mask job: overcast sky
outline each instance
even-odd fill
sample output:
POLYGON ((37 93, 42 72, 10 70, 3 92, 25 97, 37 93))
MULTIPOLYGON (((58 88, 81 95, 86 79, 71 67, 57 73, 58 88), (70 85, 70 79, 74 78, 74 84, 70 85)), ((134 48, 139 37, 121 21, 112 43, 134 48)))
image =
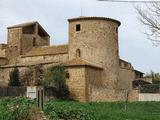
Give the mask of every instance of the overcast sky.
POLYGON ((121 25, 119 29, 119 39, 120 57, 125 60, 131 62, 135 69, 139 70, 143 72, 149 72, 151 69, 156 72, 160 72, 160 47, 153 47, 151 42, 145 36, 142 31, 144 31, 144 26, 140 24, 137 19, 137 15, 135 10, 133 4, 125 3, 117 3, 99 2, 95 0, 0 0, 0 42, 6 43, 7 39, 7 32, 6 27, 25 22, 32 21, 38 21, 46 30, 51 36, 51 44, 64 44, 68 42, 68 25, 67 18, 78 17, 82 15, 85 16, 100 16, 113 18, 121 21, 121 25))

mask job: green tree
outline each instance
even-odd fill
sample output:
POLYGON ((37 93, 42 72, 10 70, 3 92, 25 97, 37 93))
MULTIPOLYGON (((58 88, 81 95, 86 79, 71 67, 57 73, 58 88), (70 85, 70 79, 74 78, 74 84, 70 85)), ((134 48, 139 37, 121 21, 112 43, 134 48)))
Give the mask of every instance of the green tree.
POLYGON ((17 67, 16 67, 11 71, 9 77, 10 75, 9 86, 20 86, 19 75, 19 71, 17 67))
POLYGON ((56 97, 59 99, 68 99, 69 97, 69 93, 68 86, 66 84, 66 72, 65 67, 61 66, 56 66, 48 68, 44 75, 43 85, 47 87, 52 87, 54 88, 56 93, 56 97))
POLYGON ((147 73, 146 76, 147 77, 153 78, 152 79, 153 84, 160 84, 160 74, 159 73, 155 73, 155 72, 151 70, 150 73, 147 73))

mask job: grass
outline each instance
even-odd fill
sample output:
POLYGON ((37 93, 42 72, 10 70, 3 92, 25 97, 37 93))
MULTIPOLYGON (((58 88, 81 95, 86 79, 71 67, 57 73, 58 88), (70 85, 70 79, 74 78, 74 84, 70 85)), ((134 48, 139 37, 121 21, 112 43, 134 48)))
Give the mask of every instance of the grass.
MULTIPOLYGON (((44 110, 45 114, 51 118, 51 120, 57 120, 61 119, 66 120, 160 120, 160 102, 131 102, 133 103, 125 102, 118 102, 90 103, 85 103, 70 101, 60 101, 50 100, 46 102, 44 106, 44 110)), ((17 97, 19 98, 12 98, 8 97, 6 98, 1 98, 0 101, 0 120, 36 120, 38 113, 39 115, 39 110, 35 105, 35 101, 30 100, 25 98, 17 97)))
MULTIPOLYGON (((58 101, 50 100, 45 104, 45 108, 44 110, 47 115, 51 116, 51 119, 55 120, 59 118, 63 118, 64 120, 68 120, 67 117, 68 116, 73 116, 74 119, 73 111, 81 111, 78 113, 82 114, 85 113, 91 115, 91 117, 82 118, 85 120, 160 120, 160 102, 134 102, 130 103, 122 102, 115 102, 107 103, 109 102, 103 103, 86 103, 74 102, 62 101, 58 101), (72 112, 67 112, 70 111, 72 112)), ((81 120, 81 118, 78 119, 81 120)))

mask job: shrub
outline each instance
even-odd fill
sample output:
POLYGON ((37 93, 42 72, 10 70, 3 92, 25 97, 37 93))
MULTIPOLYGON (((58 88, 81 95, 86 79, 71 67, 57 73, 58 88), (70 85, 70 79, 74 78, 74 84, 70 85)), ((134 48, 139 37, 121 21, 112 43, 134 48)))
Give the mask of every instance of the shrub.
POLYGON ((10 75, 9 86, 20 86, 19 75, 19 71, 17 67, 16 67, 11 71, 9 77, 10 75))
POLYGON ((56 93, 55 95, 56 95, 55 97, 59 99, 69 99, 69 93, 68 86, 66 84, 66 71, 64 67, 62 66, 56 66, 48 68, 44 76, 44 78, 43 83, 45 87, 52 87, 56 93))
POLYGON ((67 105, 64 101, 64 104, 62 101, 62 104, 57 104, 57 102, 55 101, 50 101, 46 103, 44 108, 44 112, 49 116, 50 116, 51 119, 55 120, 55 118, 59 119, 70 120, 95 120, 95 118, 93 112, 89 111, 88 110, 81 107, 78 107, 75 105, 76 106, 72 105, 71 106, 67 105))
POLYGON ((24 98, 20 97, 14 98, 5 97, 7 98, 1 98, 0 101, 0 120, 29 120, 32 115, 30 114, 33 114, 32 107, 34 106, 34 102, 35 101, 24 98))
POLYGON ((147 84, 140 87, 140 93, 160 93, 160 85, 156 84, 147 84))

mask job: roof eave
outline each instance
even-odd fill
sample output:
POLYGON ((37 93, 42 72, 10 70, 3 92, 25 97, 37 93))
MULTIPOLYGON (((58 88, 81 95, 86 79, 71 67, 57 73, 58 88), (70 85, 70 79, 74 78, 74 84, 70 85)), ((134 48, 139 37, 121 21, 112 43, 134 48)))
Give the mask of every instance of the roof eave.
POLYGON ((26 26, 31 25, 38 23, 37 21, 33 21, 33 22, 24 23, 20 24, 7 27, 7 29, 16 28, 21 28, 26 26), (25 26, 25 24, 26 24, 26 25, 25 26))
POLYGON ((39 24, 37 25, 41 27, 40 28, 44 31, 42 32, 46 32, 45 33, 49 38, 50 36, 46 31, 39 23, 40 22, 35 21, 33 22, 32 22, 28 24, 26 23, 13 26, 7 27, 7 29, 16 28, 21 28, 32 25, 37 24, 39 24), (26 25, 25 26, 25 24, 26 24, 26 25))
POLYGON ((119 27, 121 24, 121 22, 117 20, 111 18, 101 17, 78 17, 74 18, 68 19, 69 22, 79 20, 87 20, 98 19, 111 21, 117 23, 119 27))
POLYGON ((97 66, 89 65, 78 65, 80 64, 74 65, 66 65, 64 64, 65 67, 89 67, 98 69, 103 70, 103 68, 97 66))

